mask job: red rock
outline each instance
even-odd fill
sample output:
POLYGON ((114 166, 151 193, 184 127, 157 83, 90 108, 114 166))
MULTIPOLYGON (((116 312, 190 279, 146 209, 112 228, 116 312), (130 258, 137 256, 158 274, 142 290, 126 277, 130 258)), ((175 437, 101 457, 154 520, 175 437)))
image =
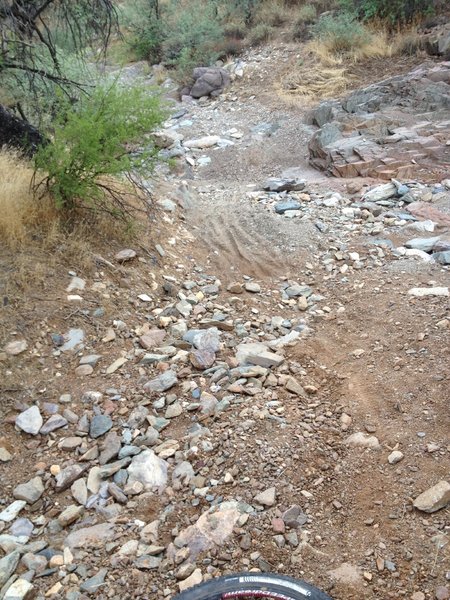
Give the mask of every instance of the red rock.
POLYGON ((194 350, 189 354, 189 358, 191 363, 196 369, 201 370, 205 370, 213 366, 216 358, 215 354, 213 352, 209 352, 205 350, 194 350))
POLYGON ((282 534, 285 533, 285 524, 282 518, 275 518, 273 519, 272 520, 272 528, 274 532, 278 534, 282 534))
POLYGON ((164 330, 156 329, 152 329, 140 337, 139 341, 142 347, 146 349, 151 349, 158 346, 162 343, 166 336, 166 332, 164 330))

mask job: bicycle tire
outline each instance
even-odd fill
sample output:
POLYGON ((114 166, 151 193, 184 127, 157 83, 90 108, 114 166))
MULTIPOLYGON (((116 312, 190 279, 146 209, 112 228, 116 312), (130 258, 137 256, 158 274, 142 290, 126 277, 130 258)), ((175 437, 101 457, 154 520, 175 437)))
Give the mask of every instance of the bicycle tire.
MULTIPOLYGON (((311 585, 287 576, 270 573, 238 573, 231 575, 220 577, 192 587, 175 596, 172 600, 218 600, 227 599, 226 594, 236 594, 240 592, 250 595, 252 591, 256 594, 262 592, 271 593, 273 596, 267 596, 268 600, 272 599, 277 600, 332 600, 328 595, 311 585)), ((227 596, 231 598, 239 598, 239 596, 227 596)))

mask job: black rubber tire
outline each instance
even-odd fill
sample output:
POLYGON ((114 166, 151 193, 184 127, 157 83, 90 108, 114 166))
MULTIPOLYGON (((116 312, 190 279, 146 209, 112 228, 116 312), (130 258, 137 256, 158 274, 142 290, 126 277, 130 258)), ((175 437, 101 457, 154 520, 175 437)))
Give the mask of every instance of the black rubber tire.
POLYGON ((239 573, 214 579, 191 588, 175 596, 172 600, 220 600, 223 594, 231 592, 242 591, 268 591, 280 594, 290 600, 304 600, 308 598, 311 600, 332 600, 328 595, 307 583, 286 576, 270 573, 239 573))

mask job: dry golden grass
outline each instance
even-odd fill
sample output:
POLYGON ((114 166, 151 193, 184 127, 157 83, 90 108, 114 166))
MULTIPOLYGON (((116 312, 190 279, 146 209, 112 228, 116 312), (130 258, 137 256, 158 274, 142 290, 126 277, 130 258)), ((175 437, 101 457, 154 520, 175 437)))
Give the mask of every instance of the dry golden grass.
POLYGON ((258 9, 254 20, 256 24, 263 24, 275 27, 280 27, 290 20, 291 12, 288 8, 283 0, 265 0, 258 9))
POLYGON ((389 58, 400 55, 413 53, 418 44, 416 37, 409 31, 400 32, 391 36, 385 31, 380 29, 371 31, 364 44, 344 53, 336 53, 325 41, 314 40, 305 45, 301 60, 296 59, 291 62, 277 83, 276 88, 278 94, 287 105, 294 106, 308 106, 321 100, 339 97, 354 86, 357 81, 348 71, 354 65, 368 62, 372 59, 389 58))
POLYGON ((309 53, 302 63, 293 62, 282 76, 277 85, 277 93, 287 105, 294 106, 307 106, 321 99, 336 97, 342 94, 348 89, 349 81, 345 67, 341 66, 338 61, 332 61, 325 57, 321 58, 318 54, 309 53))
MULTIPOLYGON (((3 251, 0 260, 0 288, 13 296, 35 289, 42 285, 48 275, 62 266, 71 268, 81 272, 91 272, 95 267, 95 255, 110 251, 111 246, 126 243, 140 231, 139 219, 132 225, 104 213, 94 213, 84 210, 71 213, 69 217, 57 209, 51 197, 45 195, 41 198, 35 197, 31 188, 33 169, 27 162, 11 151, 0 151, 0 245, 3 251)), ((124 195, 130 204, 134 201, 134 197, 124 187, 124 195)))
POLYGON ((3 245, 12 249, 16 249, 25 243, 27 239, 34 234, 37 228, 43 234, 52 238, 59 227, 57 212, 50 198, 45 197, 40 200, 34 198, 31 188, 33 170, 25 161, 12 152, 0 151, 0 238, 3 245))

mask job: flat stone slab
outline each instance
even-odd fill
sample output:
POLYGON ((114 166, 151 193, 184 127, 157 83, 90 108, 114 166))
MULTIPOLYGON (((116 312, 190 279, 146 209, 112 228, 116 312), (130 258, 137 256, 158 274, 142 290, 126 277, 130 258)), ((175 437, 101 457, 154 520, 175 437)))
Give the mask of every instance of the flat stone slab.
POLYGON ((274 207, 277 214, 283 214, 287 211, 295 211, 300 209, 302 205, 301 204, 301 203, 295 200, 285 200, 287 201, 283 201, 276 203, 274 207))
POLYGON ((299 191, 304 189, 306 184, 305 180, 298 179, 292 178, 269 178, 264 185, 263 189, 267 191, 275 192, 292 191, 299 191))

